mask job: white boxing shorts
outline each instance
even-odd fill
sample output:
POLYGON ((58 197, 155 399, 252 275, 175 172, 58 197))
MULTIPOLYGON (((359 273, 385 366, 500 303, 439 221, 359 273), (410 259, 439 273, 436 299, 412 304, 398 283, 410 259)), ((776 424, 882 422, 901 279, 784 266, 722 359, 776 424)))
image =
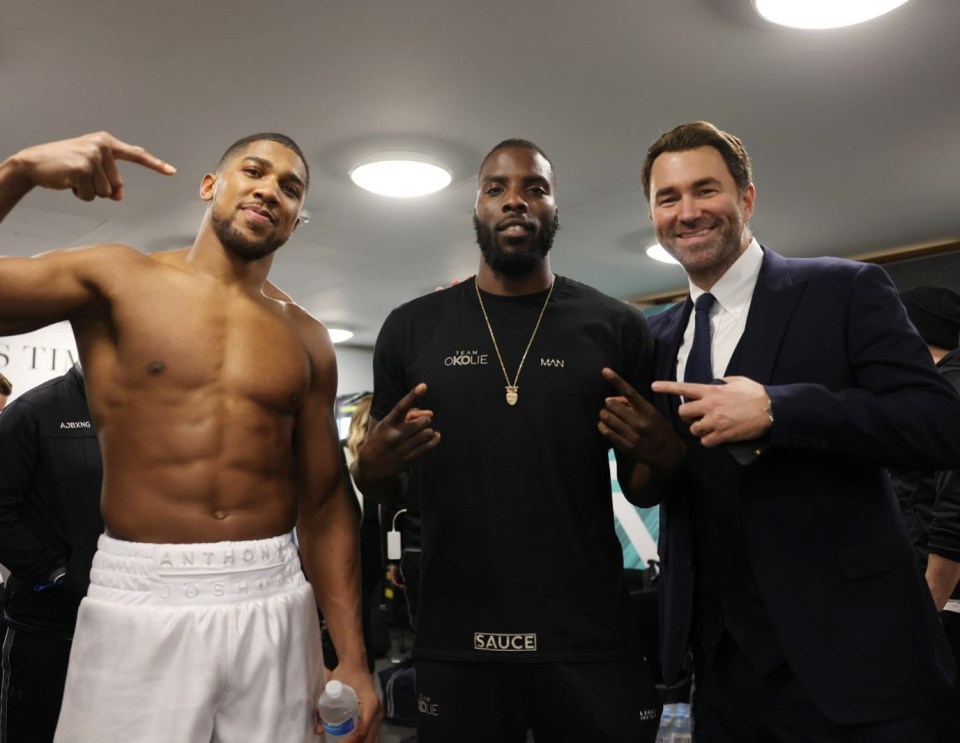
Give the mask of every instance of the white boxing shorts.
POLYGON ((92 568, 90 589, 81 604, 70 658, 63 703, 55 738, 56 743, 289 743, 314 740, 314 704, 323 674, 318 614, 312 590, 301 569, 297 551, 289 535, 253 541, 200 544, 145 544, 117 540, 101 535, 92 568))

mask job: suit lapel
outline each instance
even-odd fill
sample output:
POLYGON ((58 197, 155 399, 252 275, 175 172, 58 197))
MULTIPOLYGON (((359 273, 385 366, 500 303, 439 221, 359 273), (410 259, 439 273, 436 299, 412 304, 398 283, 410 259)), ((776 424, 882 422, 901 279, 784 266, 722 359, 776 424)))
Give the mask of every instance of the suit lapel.
POLYGON ((688 295, 684 302, 675 308, 665 311, 670 314, 664 318, 663 325, 657 335, 657 346, 656 379, 670 381, 676 381, 676 360, 686 326, 688 324, 693 305, 688 295))
MULTIPOLYGON (((655 379, 667 381, 677 381, 677 356, 693 306, 689 294, 683 303, 666 311, 656 334, 656 356, 655 379)), ((660 396, 666 405, 661 407, 661 412, 679 428, 683 425, 677 412, 680 402, 678 396, 660 396)))
POLYGON ((763 247, 764 257, 753 296, 744 332, 732 356, 726 372, 727 376, 740 375, 764 384, 770 380, 785 332, 796 305, 806 286, 805 282, 792 283, 787 263, 781 256, 763 247))

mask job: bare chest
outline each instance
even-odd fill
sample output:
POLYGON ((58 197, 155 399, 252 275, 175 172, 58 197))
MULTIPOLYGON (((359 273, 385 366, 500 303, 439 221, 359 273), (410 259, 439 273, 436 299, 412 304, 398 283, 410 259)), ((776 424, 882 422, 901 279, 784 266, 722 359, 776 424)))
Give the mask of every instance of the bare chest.
POLYGON ((128 388, 178 393, 182 399, 198 395, 219 400, 226 404, 248 402, 281 413, 290 413, 297 409, 306 394, 310 376, 309 362, 301 339, 279 304, 261 297, 238 296, 184 282, 172 281, 165 285, 141 288, 120 297, 113 303, 112 322, 115 334, 112 378, 121 380, 128 388))

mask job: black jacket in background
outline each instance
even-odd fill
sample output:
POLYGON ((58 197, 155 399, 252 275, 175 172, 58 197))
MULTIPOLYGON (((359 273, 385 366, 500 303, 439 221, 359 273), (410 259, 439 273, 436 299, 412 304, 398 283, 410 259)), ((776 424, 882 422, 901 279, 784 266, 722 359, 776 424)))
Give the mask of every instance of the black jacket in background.
MULTIPOLYGON (((921 564, 925 566, 929 551, 955 562, 960 562, 960 470, 946 470, 936 471, 929 469, 913 471, 892 470, 890 474, 899 501, 912 534, 916 551, 921 564)), ((942 359, 937 366, 942 375, 949 380, 960 394, 960 349, 955 349, 942 359)), ((953 593, 951 598, 960 600, 960 586, 953 593)), ((956 426, 960 436, 960 420, 956 426)))
POLYGON ((88 588, 91 562, 103 524, 99 508, 102 472, 99 446, 87 405, 81 372, 75 367, 62 376, 37 386, 10 404, 0 416, 0 562, 12 572, 6 587, 5 610, 10 620, 20 623, 72 635, 79 603, 88 588), (33 590, 61 565, 68 569, 64 584, 41 591, 33 590))

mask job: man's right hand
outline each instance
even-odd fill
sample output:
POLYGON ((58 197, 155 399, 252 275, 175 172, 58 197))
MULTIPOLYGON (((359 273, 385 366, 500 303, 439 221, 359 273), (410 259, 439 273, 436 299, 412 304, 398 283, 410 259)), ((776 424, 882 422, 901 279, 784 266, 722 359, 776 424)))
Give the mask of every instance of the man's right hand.
POLYGON ((432 428, 432 411, 415 407, 427 390, 426 384, 420 383, 404 396, 388 414, 372 428, 358 453, 354 474, 360 489, 366 494, 366 489, 395 479, 408 469, 417 460, 440 443, 441 435, 432 428))
POLYGON ((70 188, 78 198, 88 201, 98 197, 120 200, 123 196, 123 182, 118 169, 117 161, 122 160, 138 164, 166 175, 173 175, 177 169, 154 156, 141 147, 128 144, 105 132, 98 132, 75 138, 43 144, 25 149, 10 158, 6 163, 27 189, 38 187, 60 190, 70 188))

